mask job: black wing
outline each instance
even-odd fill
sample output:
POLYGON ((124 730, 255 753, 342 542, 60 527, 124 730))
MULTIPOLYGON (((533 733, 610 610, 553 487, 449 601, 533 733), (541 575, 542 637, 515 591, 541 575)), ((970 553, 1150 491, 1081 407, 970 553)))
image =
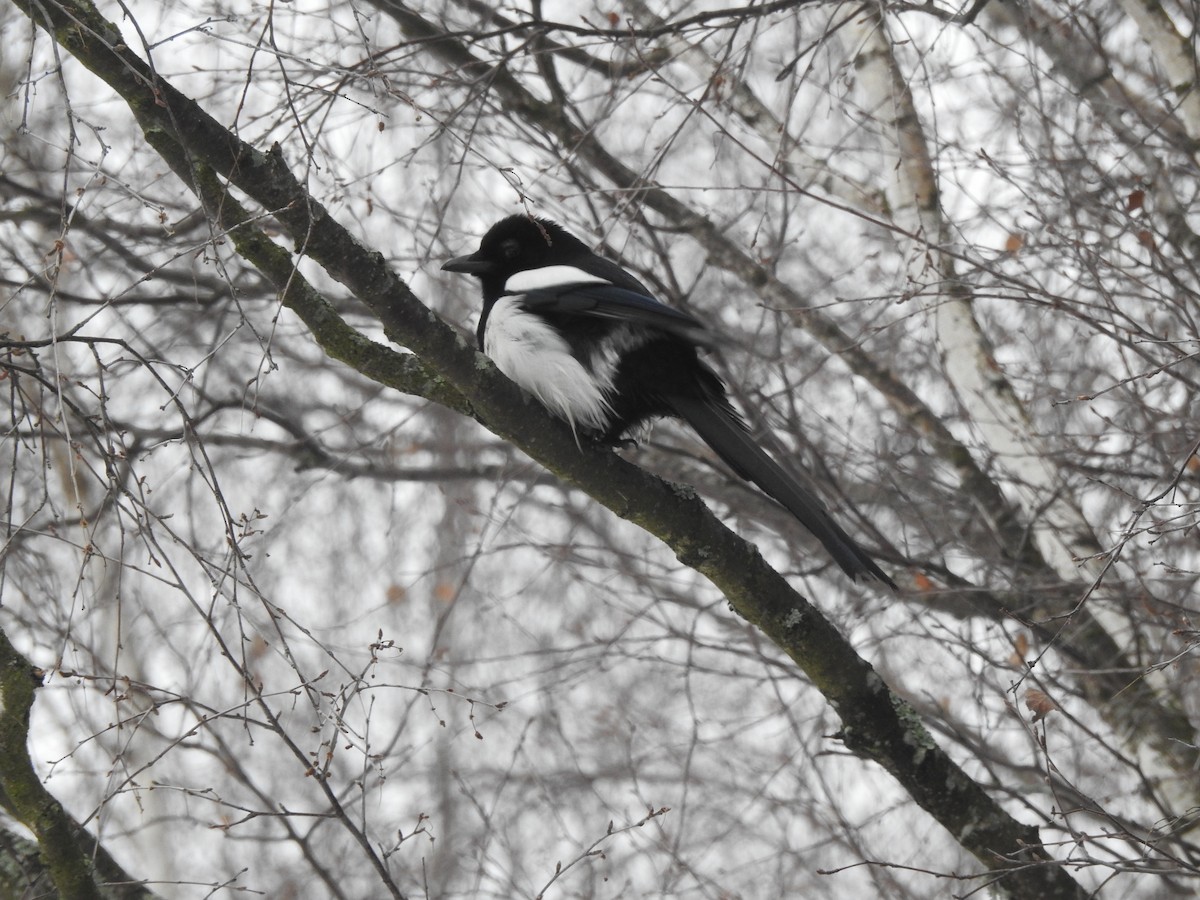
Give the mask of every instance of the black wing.
POLYGON ((637 323, 676 335, 694 344, 708 346, 713 341, 702 323, 689 314, 668 306, 643 293, 610 284, 587 282, 560 285, 512 293, 522 296, 522 305, 533 312, 574 316, 586 316, 637 323))

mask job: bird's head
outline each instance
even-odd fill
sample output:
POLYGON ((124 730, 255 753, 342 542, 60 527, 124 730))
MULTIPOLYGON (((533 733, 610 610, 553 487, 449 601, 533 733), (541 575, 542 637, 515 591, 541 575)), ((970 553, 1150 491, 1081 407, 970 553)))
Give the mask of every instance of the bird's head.
POLYGON ((519 272, 554 265, 568 264, 580 254, 590 254, 586 246, 556 223, 549 220, 521 215, 513 215, 501 220, 491 227, 482 239, 479 249, 471 254, 452 259, 442 265, 442 270, 473 275, 481 279, 485 295, 498 296, 508 278, 519 272))

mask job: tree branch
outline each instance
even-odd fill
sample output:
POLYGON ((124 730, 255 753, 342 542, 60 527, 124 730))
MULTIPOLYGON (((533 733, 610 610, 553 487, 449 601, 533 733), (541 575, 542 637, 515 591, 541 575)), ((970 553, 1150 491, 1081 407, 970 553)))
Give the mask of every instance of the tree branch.
MULTIPOLYGON (((0 803, 7 812, 34 833, 44 874, 30 870, 24 888, 29 888, 43 874, 49 878, 61 900, 147 900, 155 896, 125 872, 85 829, 81 827, 45 788, 33 767, 28 750, 30 718, 36 689, 41 686, 44 674, 15 649, 4 632, 0 630, 0 803), (102 889, 97 886, 96 875, 109 884, 102 889)), ((30 864, 33 860, 10 839, 7 854, 18 854, 30 864)))

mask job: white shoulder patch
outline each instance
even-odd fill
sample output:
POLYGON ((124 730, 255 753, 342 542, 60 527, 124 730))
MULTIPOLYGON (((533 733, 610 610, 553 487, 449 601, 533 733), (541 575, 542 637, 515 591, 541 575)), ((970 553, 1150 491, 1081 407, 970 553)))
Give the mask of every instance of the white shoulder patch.
POLYGON ((564 285, 588 283, 611 284, 608 280, 572 266, 556 265, 521 271, 508 278, 504 286, 506 292, 519 293, 564 285))
MULTIPOLYGON (((484 351, 504 374, 533 396, 555 416, 567 422, 574 432, 578 424, 594 432, 606 432, 613 412, 608 399, 614 365, 598 376, 573 355, 570 347, 557 330, 539 316, 522 309, 520 296, 506 296, 498 300, 490 311, 484 334, 484 351)), ((569 267, 548 267, 537 272, 559 269, 585 274, 569 267)))

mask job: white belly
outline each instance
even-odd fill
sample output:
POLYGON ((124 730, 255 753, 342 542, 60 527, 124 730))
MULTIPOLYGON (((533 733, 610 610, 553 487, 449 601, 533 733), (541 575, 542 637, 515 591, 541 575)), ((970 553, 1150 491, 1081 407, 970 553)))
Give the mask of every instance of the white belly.
POLYGON ((503 297, 491 308, 484 334, 484 351, 504 374, 532 395, 554 415, 566 421, 574 432, 578 426, 594 432, 606 432, 613 412, 608 400, 616 359, 593 361, 598 371, 591 370, 573 355, 567 342, 541 318, 520 308, 520 295, 503 297))

